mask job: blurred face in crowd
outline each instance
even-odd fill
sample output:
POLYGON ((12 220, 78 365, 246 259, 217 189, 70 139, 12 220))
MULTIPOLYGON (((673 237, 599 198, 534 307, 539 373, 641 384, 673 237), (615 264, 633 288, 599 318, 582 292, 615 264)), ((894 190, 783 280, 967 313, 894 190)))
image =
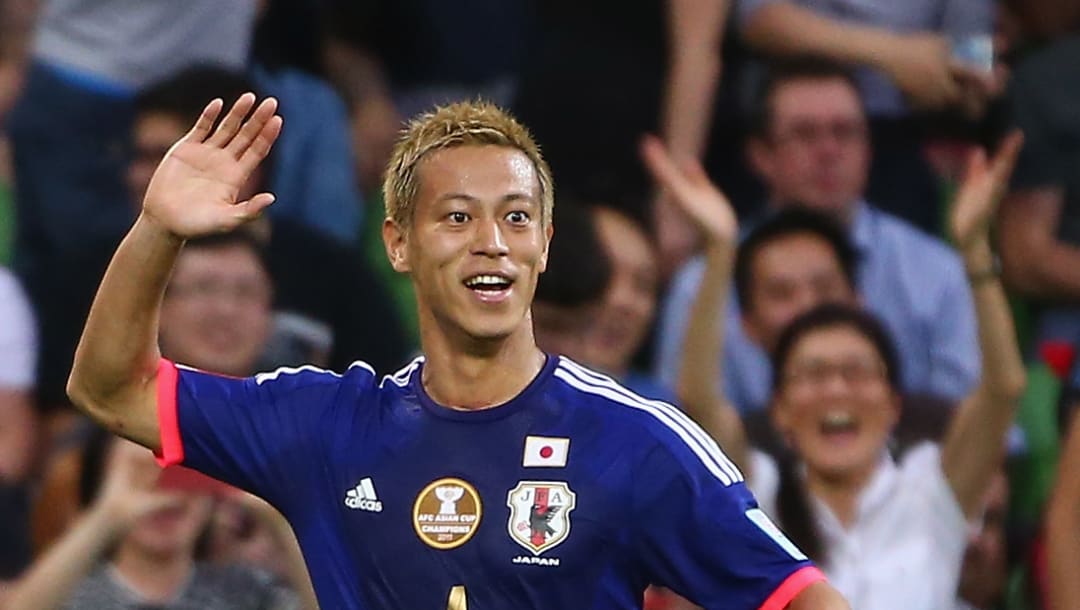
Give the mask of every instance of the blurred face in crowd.
POLYGON ((770 97, 771 119, 764 137, 750 140, 750 161, 766 183, 774 202, 796 201, 846 220, 852 206, 862 195, 867 181, 871 157, 867 123, 858 93, 849 83, 840 78, 793 80, 780 84, 770 97))
POLYGON ((284 580, 288 578, 286 561, 288 553, 282 547, 269 525, 235 495, 225 497, 219 500, 213 511, 207 542, 207 557, 214 562, 243 564, 259 568, 284 580))
POLYGON ((224 246, 187 248, 182 251, 177 261, 163 304, 159 334, 163 353, 175 361, 208 370, 238 376, 250 375, 267 340, 271 325, 271 282, 256 253, 243 244, 229 244, 224 246))
POLYGON ((775 425, 807 468, 809 481, 816 479, 841 484, 860 484, 868 480, 881 458, 891 431, 899 417, 900 399, 888 381, 885 363, 872 341, 850 325, 837 324, 811 330, 795 341, 780 376, 779 390, 774 398, 771 413, 775 425))
POLYGON ((637 223, 611 208, 598 207, 593 209, 597 232, 610 260, 612 274, 609 285, 589 335, 589 356, 586 360, 591 365, 615 374, 625 373, 631 360, 645 338, 653 318, 656 306, 658 285, 658 263, 655 251, 649 238, 637 223))
MULTIPOLYGON (((192 553, 198 538, 204 530, 210 516, 212 503, 209 497, 171 490, 167 492, 176 500, 136 520, 122 542, 122 546, 153 556, 170 557, 179 554, 188 555, 192 553)), ((110 450, 114 452, 121 451, 133 454, 130 459, 136 461, 131 477, 142 481, 154 481, 160 476, 160 470, 151 453, 144 448, 125 440, 116 440, 110 450)), ((160 493, 148 489, 145 493, 160 493)))
POLYGON ((756 252, 751 262, 749 306, 742 314, 742 322, 747 334, 768 352, 773 350, 781 332, 793 319, 818 305, 831 302, 855 304, 857 297, 832 247, 828 241, 813 233, 793 233, 764 243, 756 252))
MULTIPOLYGON (((133 153, 127 174, 127 186, 133 205, 140 206, 154 172, 162 159, 174 143, 182 137, 190 128, 180 117, 164 113, 148 112, 136 117, 132 132, 133 153)), ((239 194, 241 201, 256 193, 262 180, 262 170, 257 167, 239 194)))
POLYGON ((983 514, 980 525, 970 532, 961 573, 959 592, 961 598, 979 608, 995 607, 1002 596, 1007 575, 1007 556, 1006 523, 1008 511, 1009 483, 1005 472, 1002 468, 995 475, 983 499, 983 514))
POLYGON ((517 332, 531 333, 530 308, 539 275, 546 267, 551 226, 542 220, 542 197, 537 171, 527 155, 515 148, 489 145, 463 145, 434 151, 419 162, 417 194, 410 228, 404 228, 387 219, 383 233, 388 255, 395 270, 410 274, 415 288, 422 333, 440 328, 440 334, 473 342, 503 339, 517 332))

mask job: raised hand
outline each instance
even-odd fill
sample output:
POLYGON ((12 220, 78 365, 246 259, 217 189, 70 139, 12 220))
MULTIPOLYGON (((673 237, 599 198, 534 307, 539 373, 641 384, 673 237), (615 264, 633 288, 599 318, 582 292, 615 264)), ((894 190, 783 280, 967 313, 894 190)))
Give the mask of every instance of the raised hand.
POLYGON ((253 219, 275 199, 271 193, 260 193, 245 201, 237 201, 240 190, 255 168, 268 154, 281 129, 283 119, 275 113, 278 105, 274 98, 266 98, 252 111, 256 98, 252 93, 244 93, 214 129, 214 124, 223 108, 223 101, 217 98, 209 103, 191 130, 170 149, 156 170, 148 188, 143 205, 143 215, 174 236, 184 239, 215 233, 227 232, 253 219))
POLYGON ((698 161, 690 159, 678 164, 661 141, 654 136, 646 136, 642 141, 641 154, 646 166, 661 189, 668 193, 671 201, 691 220, 710 242, 734 245, 738 234, 738 228, 736 216, 727 198, 711 181, 698 161))
POLYGON ((117 439, 110 451, 101 490, 94 505, 106 514, 119 531, 124 531, 132 526, 141 518, 158 510, 180 505, 184 502, 184 495, 176 492, 164 492, 156 489, 155 485, 160 473, 150 451, 127 440, 117 439))
POLYGON ((958 249, 962 252, 975 245, 988 245, 989 228, 998 204, 1005 193, 1018 155, 1023 143, 1023 134, 1017 130, 1012 132, 1006 137, 993 158, 988 159, 985 151, 980 148, 973 151, 969 156, 964 179, 959 189, 950 214, 949 227, 951 236, 958 249))

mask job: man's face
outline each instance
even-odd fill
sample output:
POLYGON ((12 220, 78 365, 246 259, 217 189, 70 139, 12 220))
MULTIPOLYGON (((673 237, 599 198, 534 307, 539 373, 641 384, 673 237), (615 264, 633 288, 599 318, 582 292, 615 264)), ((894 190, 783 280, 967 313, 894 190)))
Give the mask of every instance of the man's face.
POLYGON ((659 276, 657 258, 651 243, 640 227, 624 215, 607 208, 596 208, 593 213, 598 234, 611 263, 612 275, 602 303, 602 310, 589 334, 589 364, 616 374, 623 374, 644 340, 652 320, 656 305, 659 276))
POLYGON ((252 373, 257 359, 264 349, 271 326, 271 282, 255 253, 240 244, 220 247, 185 249, 180 254, 163 303, 160 330, 160 339, 163 353, 173 360, 215 372, 244 377, 252 373))
POLYGON ((766 242, 757 251, 750 264, 749 305, 742 315, 743 325, 748 335, 756 341, 767 351, 771 352, 784 328, 796 317, 823 303, 834 302, 852 304, 857 302, 856 294, 829 242, 813 233, 795 233, 766 242))
POLYGON ((781 204, 796 202, 845 218, 854 202, 862 196, 868 177, 871 153, 866 119, 857 92, 843 78, 793 80, 780 85, 770 98, 772 120, 765 137, 750 140, 750 161, 766 183, 772 201, 781 204))
POLYGON ((417 171, 418 187, 411 225, 407 231, 388 218, 382 232, 394 270, 410 273, 415 287, 422 333, 425 325, 454 340, 481 341, 505 338, 515 332, 531 332, 529 312, 539 274, 545 269, 551 228, 542 222, 542 198, 536 169, 524 152, 508 147, 467 145, 436 151, 421 161, 417 171))

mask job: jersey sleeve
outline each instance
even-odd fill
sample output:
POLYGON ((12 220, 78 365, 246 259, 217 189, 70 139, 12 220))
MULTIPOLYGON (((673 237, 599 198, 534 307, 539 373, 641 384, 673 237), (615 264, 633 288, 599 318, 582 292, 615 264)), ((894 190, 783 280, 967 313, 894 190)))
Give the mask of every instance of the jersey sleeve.
POLYGON ((327 445, 346 417, 354 417, 375 398, 375 373, 366 364, 356 363, 343 375, 308 366, 281 369, 247 378, 235 378, 205 372, 162 360, 159 369, 157 395, 161 448, 158 460, 161 465, 181 464, 262 497, 277 505, 275 497, 296 490, 287 482, 301 480, 324 469, 322 459, 327 445))
POLYGON ((654 582, 667 587, 708 610, 783 610, 803 589, 825 577, 763 512, 744 483, 738 470, 709 439, 688 434, 684 438, 655 447, 643 460, 633 502, 637 544, 641 546, 647 572, 654 582))

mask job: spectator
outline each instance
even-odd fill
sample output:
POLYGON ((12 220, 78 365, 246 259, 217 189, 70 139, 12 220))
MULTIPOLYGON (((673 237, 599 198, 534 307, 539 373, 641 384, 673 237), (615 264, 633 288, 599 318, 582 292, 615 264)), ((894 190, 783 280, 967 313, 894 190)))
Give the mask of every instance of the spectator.
POLYGON ((1003 270, 1011 288, 1043 307, 1036 319, 1035 338, 1037 343, 1056 339, 1072 345, 1080 340, 1080 181, 1076 173, 1080 158, 1080 120, 1075 111, 1080 99, 1080 32, 1074 29, 1074 33, 1060 37, 1032 53, 1016 65, 1008 96, 1016 126, 1024 131, 1027 143, 1019 161, 1011 192, 1002 205, 1000 242, 1003 270))
POLYGON ((539 278, 532 308, 532 315, 537 345, 546 353, 566 355, 583 361, 587 359, 587 334, 602 312, 602 301, 611 279, 611 264, 598 235, 592 213, 582 205, 564 201, 555 210, 553 224, 558 224, 558 235, 552 237, 546 270, 539 278))
POLYGON ((37 451, 38 435, 37 416, 33 406, 33 397, 37 344, 35 320, 28 301, 15 276, 0 265, 0 539, 5 541, 0 547, 0 583, 16 576, 30 560, 28 532, 28 481, 37 451))
POLYGON ((716 393, 714 369, 695 362, 717 362, 717 311, 722 308, 730 278, 736 229, 729 205, 701 173, 681 173, 662 151, 653 150, 653 161, 663 182, 710 236, 706 274, 694 305, 678 387, 685 406, 747 472, 747 480, 765 511, 776 516, 799 547, 818 557, 830 578, 857 609, 954 607, 968 530, 965 521, 978 515, 999 464, 1005 440, 1025 378, 1005 297, 992 264, 988 230, 995 202, 1003 191, 1021 141, 1014 134, 991 163, 974 154, 951 217, 951 227, 976 294, 985 374, 951 419, 943 444, 919 444, 895 464, 886 452, 887 438, 899 417, 899 363, 885 330, 870 315, 844 305, 824 305, 794 320, 780 338, 773 358, 777 371, 771 415, 798 464, 777 463, 749 450, 740 419, 722 394, 716 393))
POLYGON ((637 220, 616 208, 599 205, 591 209, 605 254, 611 264, 612 275, 601 302, 601 312, 587 334, 586 356, 584 363, 614 376, 630 389, 644 396, 674 402, 674 394, 650 376, 633 370, 633 360, 642 347, 653 324, 657 305, 659 285, 659 253, 648 232, 637 220))
MULTIPOLYGON (((57 608, 107 610, 152 607, 166 608, 249 609, 253 610, 296 608, 299 602, 289 592, 274 586, 268 577, 240 567, 219 567, 195 561, 195 546, 210 516, 211 500, 203 495, 155 486, 160 471, 149 452, 131 442, 100 433, 96 446, 88 451, 100 453, 97 473, 87 478, 100 480, 84 513, 64 536, 40 558, 13 588, 7 601, 11 607, 44 610, 57 608)), ((84 468, 95 459, 84 460, 84 468)))
MULTIPOLYGON (((906 392, 932 394, 955 401, 968 393, 977 379, 979 359, 971 297, 959 259, 946 245, 892 216, 878 210, 863 198, 871 150, 858 90, 845 71, 829 64, 810 62, 778 67, 760 91, 759 116, 754 119, 747 154, 769 189, 769 206, 773 212, 797 202, 828 214, 845 226, 859 258, 856 274, 858 292, 864 296, 866 307, 881 319, 897 342, 902 372, 901 386, 906 392)), ((697 259, 681 270, 670 287, 661 321, 656 371, 665 382, 673 383, 685 320, 705 266, 697 259)), ((730 307, 725 332, 733 353, 757 363, 745 365, 761 372, 769 369, 765 353, 745 336, 735 307, 730 307)), ((758 402, 768 393, 759 388, 758 402)))
MULTIPOLYGON (((976 59, 959 59, 954 45, 976 48, 989 45, 992 25, 993 3, 989 0, 931 0, 895 3, 884 0, 746 0, 738 4, 738 20, 743 38, 755 49, 774 56, 797 57, 812 56, 858 66, 856 75, 867 109, 876 150, 869 191, 877 204, 931 232, 937 228, 938 185, 922 152, 925 130, 912 112, 970 106, 976 115, 1000 86, 986 66, 978 65, 976 59)), ((990 60, 991 49, 985 48, 986 61, 990 60)))
POLYGON ((257 0, 196 0, 180 4, 167 0, 150 0, 133 5, 125 0, 42 0, 25 86, 9 121, 16 173, 17 229, 15 267, 24 278, 35 306, 54 297, 38 285, 65 267, 65 255, 78 255, 101 240, 118 239, 130 223, 130 209, 123 183, 135 93, 144 86, 200 60, 238 69, 246 65, 257 0))

